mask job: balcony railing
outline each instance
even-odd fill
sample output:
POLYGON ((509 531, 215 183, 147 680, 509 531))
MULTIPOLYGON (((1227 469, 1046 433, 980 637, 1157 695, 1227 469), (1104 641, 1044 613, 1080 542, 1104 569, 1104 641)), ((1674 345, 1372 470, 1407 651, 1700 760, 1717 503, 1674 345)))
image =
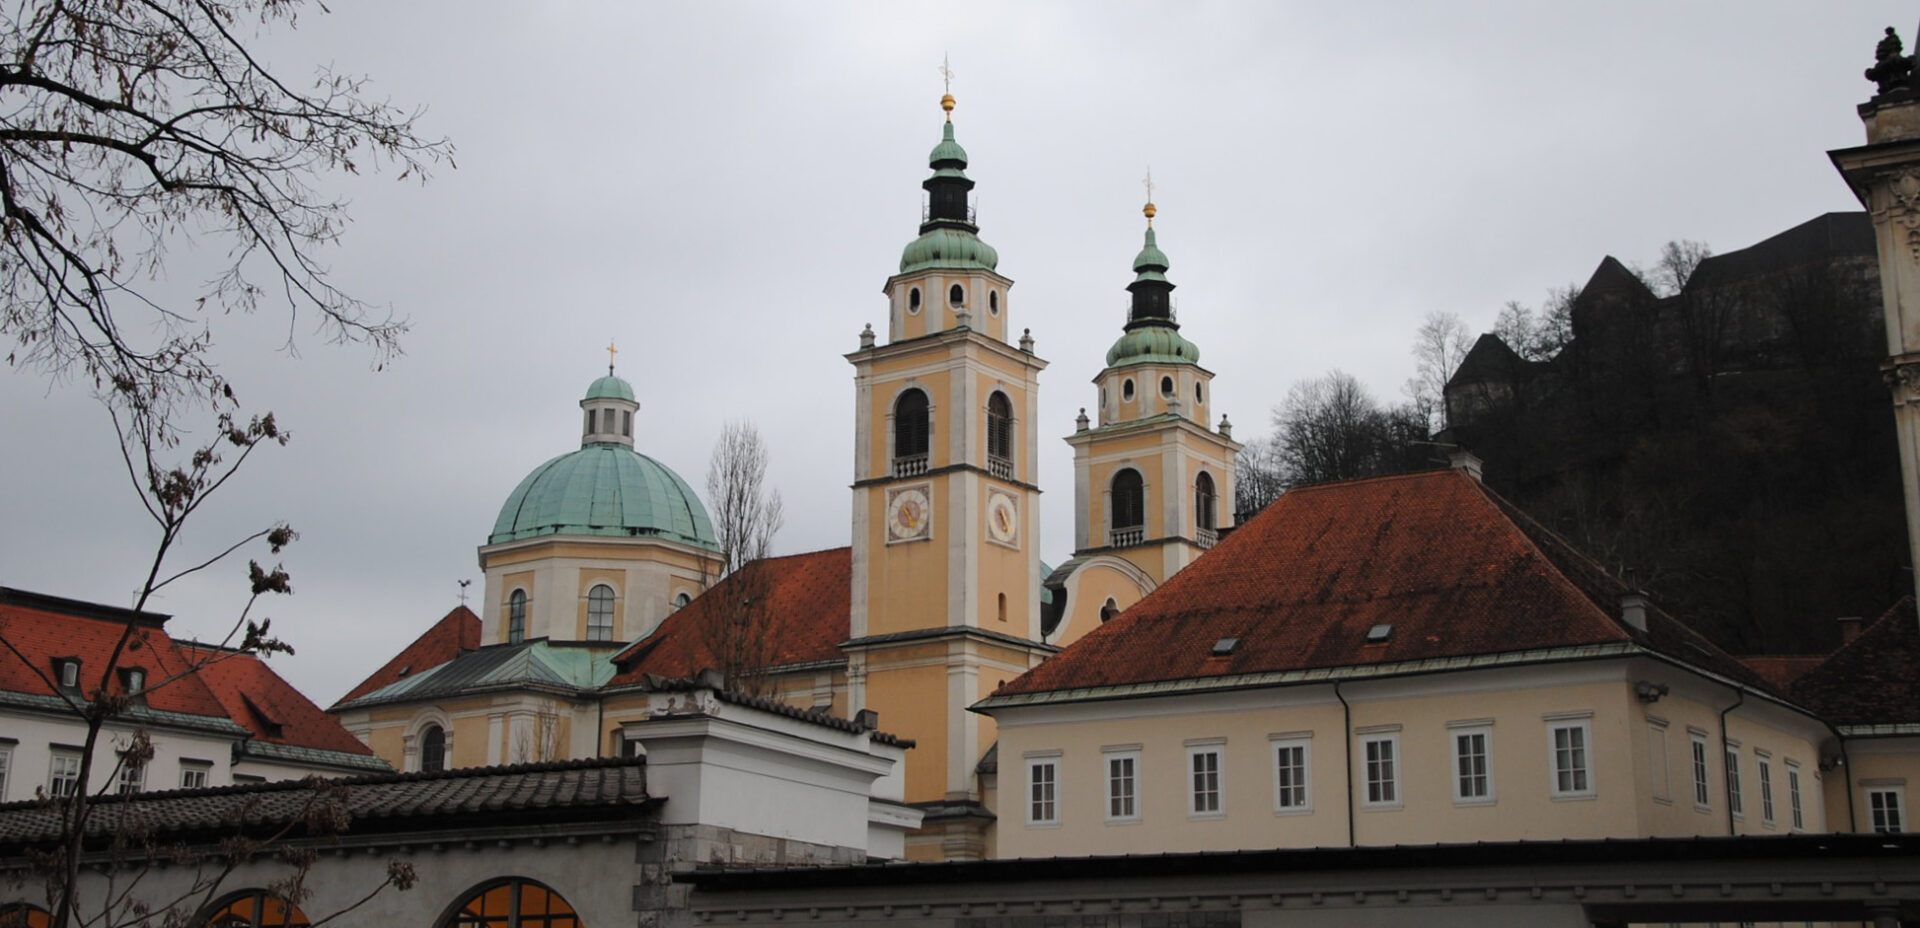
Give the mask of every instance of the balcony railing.
POLYGON ((1109 545, 1115 547, 1123 547, 1137 545, 1144 541, 1145 534, 1143 525, 1131 527, 1111 529, 1109 533, 1109 545))
POLYGON ((928 471, 929 454, 923 454, 894 457, 892 464, 892 476, 897 477, 908 477, 922 475, 928 471))
POLYGON ((1214 529, 1201 527, 1196 529, 1194 541, 1196 545, 1204 549, 1209 549, 1215 545, 1218 539, 1218 532, 1214 529))
POLYGON ((994 477, 1006 480, 1012 480, 1014 469, 1012 459, 989 454, 988 459, 989 471, 994 477))

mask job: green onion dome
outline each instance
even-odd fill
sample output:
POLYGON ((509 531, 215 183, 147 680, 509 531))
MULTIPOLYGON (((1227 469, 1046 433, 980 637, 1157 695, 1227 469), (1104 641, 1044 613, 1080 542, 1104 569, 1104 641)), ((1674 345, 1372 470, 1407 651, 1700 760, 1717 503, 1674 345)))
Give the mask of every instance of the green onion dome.
POLYGON ((1158 325, 1147 325, 1125 332, 1110 348, 1106 357, 1106 364, 1109 368, 1131 363, 1158 363, 1197 364, 1200 356, 1198 347, 1182 336, 1174 328, 1158 325))
POLYGON ((654 537, 717 551, 716 536, 705 508, 685 481, 667 467, 621 444, 597 441, 543 463, 518 484, 503 506, 487 542, 493 544, 551 535, 578 535, 612 537, 654 537))
POLYGON ((929 229, 907 245, 903 252, 899 267, 901 273, 930 269, 984 270, 993 271, 997 267, 998 257, 996 250, 972 233, 961 229, 941 227, 929 229))

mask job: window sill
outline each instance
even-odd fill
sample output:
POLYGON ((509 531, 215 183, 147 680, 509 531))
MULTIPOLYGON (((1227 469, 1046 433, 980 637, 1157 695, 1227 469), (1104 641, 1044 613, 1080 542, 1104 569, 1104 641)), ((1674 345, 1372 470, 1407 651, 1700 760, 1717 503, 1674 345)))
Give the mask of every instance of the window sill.
POLYGON ((1395 812, 1403 810, 1404 806, 1403 803, 1396 802, 1394 803, 1387 803, 1367 804, 1363 803, 1360 807, 1360 812, 1395 812))
POLYGON ((1650 798, 1655 804, 1670 807, 1674 804, 1672 799, 1668 797, 1655 796, 1650 798))
POLYGON ((1453 800, 1453 804, 1458 807, 1476 807, 1493 806, 1497 804, 1497 799, 1494 797, 1477 797, 1473 798, 1457 798, 1453 800))
POLYGON ((1208 812, 1204 813, 1190 813, 1187 817, 1189 821, 1221 821, 1227 819, 1227 815, 1223 812, 1208 812))
POLYGON ((1597 794, 1593 792, 1581 793, 1559 794, 1550 796, 1551 801, 1556 802, 1572 802, 1593 801, 1597 799, 1597 794))
POLYGON ((1696 813, 1703 814, 1712 814, 1713 811, 1711 806, 1701 805, 1696 803, 1693 807, 1693 809, 1696 813))
POLYGON ((1026 823, 1026 827, 1030 830, 1048 830, 1059 829, 1061 825, 1060 821, 1052 821, 1050 822, 1030 822, 1026 823))
POLYGON ((1104 824, 1108 826, 1131 826, 1141 824, 1142 819, 1137 816, 1132 818, 1109 818, 1104 820, 1104 824))
POLYGON ((1274 810, 1273 815, 1280 817, 1288 817, 1310 815, 1314 812, 1311 806, 1304 806, 1302 807, 1292 807, 1274 810))

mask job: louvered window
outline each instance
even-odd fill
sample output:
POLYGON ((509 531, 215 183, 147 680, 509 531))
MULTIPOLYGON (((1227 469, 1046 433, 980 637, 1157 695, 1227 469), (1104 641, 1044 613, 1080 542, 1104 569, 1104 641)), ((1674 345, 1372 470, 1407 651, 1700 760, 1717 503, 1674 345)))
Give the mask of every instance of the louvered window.
POLYGON ((1197 527, 1203 531, 1210 532, 1217 528, 1216 519, 1216 492, 1213 480, 1209 474, 1202 472, 1196 477, 1195 488, 1195 514, 1197 527))
POLYGON ((1011 403, 1004 394, 996 391, 989 400, 987 408, 987 438, 989 469, 997 478, 1012 479, 1012 434, 1013 424, 1011 403))

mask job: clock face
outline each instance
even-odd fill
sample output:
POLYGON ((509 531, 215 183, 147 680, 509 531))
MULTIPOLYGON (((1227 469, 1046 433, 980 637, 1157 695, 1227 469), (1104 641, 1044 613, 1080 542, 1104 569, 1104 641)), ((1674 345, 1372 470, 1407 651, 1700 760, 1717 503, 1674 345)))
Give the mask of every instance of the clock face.
POLYGON ((928 537, 930 525, 930 505, 926 491, 922 488, 907 488, 895 491, 889 497, 887 520, 889 536, 892 540, 907 540, 928 537))
POLYGON ((987 524, 989 536, 995 541, 1007 544, 1014 544, 1017 538, 1018 518, 1016 504, 1012 496, 996 493, 990 496, 988 505, 987 524))

